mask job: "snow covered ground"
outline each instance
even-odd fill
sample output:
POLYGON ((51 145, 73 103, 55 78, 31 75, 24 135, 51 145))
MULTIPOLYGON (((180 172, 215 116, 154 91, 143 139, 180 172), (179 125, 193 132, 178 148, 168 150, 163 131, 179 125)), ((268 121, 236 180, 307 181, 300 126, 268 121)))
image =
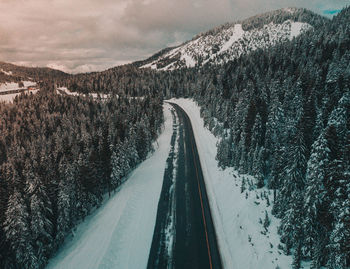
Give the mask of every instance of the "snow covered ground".
POLYGON ((18 83, 13 82, 9 82, 0 84, 0 92, 13 90, 26 89, 30 86, 36 86, 36 82, 28 81, 23 81, 23 87, 19 87, 18 83))
MULTIPOLYGON (((21 93, 11 93, 13 94, 0 95, 0 102, 4 101, 5 102, 12 102, 16 96, 20 95, 21 93)), ((31 90, 33 91, 28 91, 22 92, 25 94, 35 94, 40 90, 31 90)))
POLYGON ((217 234, 220 251, 222 257, 224 268, 265 269, 275 269, 278 265, 280 269, 291 268, 292 258, 283 254, 278 248, 280 241, 277 232, 277 228, 280 221, 271 215, 272 205, 267 205, 273 200, 272 195, 266 188, 256 190, 253 183, 256 180, 252 177, 247 175, 240 175, 232 168, 223 170, 219 168, 215 159, 218 139, 204 126, 203 120, 200 116, 200 109, 192 100, 186 99, 171 99, 170 101, 179 105, 183 108, 191 119, 205 181, 213 218, 217 234), (265 210, 269 217, 270 223, 266 230, 264 227, 265 210), (242 183, 243 177, 245 182, 245 189, 241 194, 242 183))
MULTIPOLYGON (((59 94, 65 94, 73 96, 78 96, 80 95, 85 96, 85 94, 80 93, 71 91, 65 87, 59 87, 56 92, 59 94)), ((89 95, 93 97, 95 99, 101 98, 102 99, 107 99, 111 96, 108 94, 104 94, 90 93, 89 95)))
MULTIPOLYGON (((19 87, 18 83, 13 82, 1 83, 0 84, 0 92, 3 92, 15 90, 24 90, 31 86, 35 86, 37 85, 36 82, 28 81, 23 81, 23 87, 19 87)), ((12 102, 13 100, 16 96, 22 94, 20 93, 10 93, 12 94, 0 95, 0 102, 4 101, 5 102, 12 102)), ((38 90, 29 91, 34 94, 37 93, 38 90)), ((24 92, 27 94, 28 94, 28 92, 24 92)), ((0 70, 0 71, 5 72, 1 70, 0 70)))
POLYGON ((172 132, 172 117, 169 104, 164 105, 165 126, 164 130, 159 137, 155 146, 155 152, 146 160, 142 163, 130 174, 129 178, 111 198, 78 226, 74 237, 64 245, 56 256, 52 258, 47 268, 77 269, 118 268, 129 268, 134 269, 147 267, 148 258, 153 236, 159 198, 161 190, 166 162, 170 149, 170 143, 172 132))
POLYGON ((78 96, 81 94, 77 92, 72 92, 65 87, 58 87, 56 91, 57 94, 65 94, 74 96, 78 96))

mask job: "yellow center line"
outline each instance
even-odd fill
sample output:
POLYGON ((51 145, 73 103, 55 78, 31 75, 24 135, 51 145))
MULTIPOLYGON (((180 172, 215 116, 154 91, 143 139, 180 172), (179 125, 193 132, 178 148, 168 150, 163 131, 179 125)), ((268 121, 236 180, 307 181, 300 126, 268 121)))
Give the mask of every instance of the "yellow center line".
POLYGON ((200 198, 201 207, 202 211, 202 214, 204 225, 206 240, 206 241, 208 252, 210 267, 210 269, 212 269, 212 265, 210 248, 208 239, 208 235, 206 222, 204 213, 204 209, 202 197, 200 184, 199 182, 198 169, 196 164, 196 160, 194 151, 193 142, 193 138, 191 134, 191 144, 194 161, 195 168, 197 181, 200 198))

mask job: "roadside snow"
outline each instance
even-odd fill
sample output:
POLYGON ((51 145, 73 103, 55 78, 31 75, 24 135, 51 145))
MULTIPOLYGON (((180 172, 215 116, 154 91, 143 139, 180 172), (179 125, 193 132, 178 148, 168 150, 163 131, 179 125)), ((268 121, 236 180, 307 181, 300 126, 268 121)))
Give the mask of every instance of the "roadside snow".
POLYGON ((170 141, 172 133, 172 116, 170 110, 170 105, 166 104, 164 106, 165 127, 163 132, 159 137, 156 144, 156 149, 152 156, 139 165, 131 174, 129 178, 111 198, 78 226, 74 237, 61 248, 59 252, 50 262, 47 268, 77 269, 116 268, 130 268, 134 269, 147 267, 148 258, 151 246, 156 219, 157 208, 161 190, 166 162, 170 149, 170 141))
POLYGON ((179 131, 180 133, 179 126, 179 120, 177 115, 174 111, 173 131, 176 133, 176 137, 174 146, 171 150, 174 155, 172 162, 173 167, 172 176, 172 184, 169 191, 171 200, 170 207, 171 207, 170 211, 170 215, 167 215, 168 222, 165 228, 166 239, 165 243, 165 247, 167 250, 168 258, 167 265, 167 269, 173 268, 173 253, 175 245, 176 231, 176 187, 177 165, 179 153, 179 138, 180 140, 179 131))
POLYGON ((218 168, 217 163, 215 159, 218 139, 205 127, 203 120, 200 116, 200 108, 196 105, 194 101, 187 99, 171 99, 170 102, 176 103, 182 107, 186 112, 191 120, 202 167, 214 223, 216 230, 218 242, 224 268, 267 269, 276 268, 277 264, 281 268, 291 268, 292 257, 284 255, 277 247, 280 242, 277 232, 277 228, 280 221, 271 215, 271 211, 272 205, 268 206, 266 196, 272 201, 272 194, 265 188, 256 190, 253 186, 254 178, 247 175, 240 175, 232 168, 223 170, 218 168), (266 231, 263 225, 266 209, 271 223, 266 231), (241 193, 241 187, 243 178, 246 183, 245 186, 246 190, 241 193))

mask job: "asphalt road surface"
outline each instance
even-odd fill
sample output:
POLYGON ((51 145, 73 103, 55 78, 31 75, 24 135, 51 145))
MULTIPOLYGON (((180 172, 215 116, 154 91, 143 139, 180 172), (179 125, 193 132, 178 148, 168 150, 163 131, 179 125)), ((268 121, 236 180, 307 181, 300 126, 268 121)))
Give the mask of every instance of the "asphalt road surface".
POLYGON ((191 124, 187 115, 177 104, 172 104, 178 116, 178 120, 174 122, 174 130, 171 142, 172 148, 167 161, 167 168, 164 175, 164 181, 158 207, 156 224, 149 258, 148 263, 148 269, 173 268, 184 269, 189 268, 194 269, 198 268, 202 269, 209 268, 222 268, 220 256, 206 191, 201 167, 191 124), (176 146, 178 148, 177 155, 175 150, 176 146))

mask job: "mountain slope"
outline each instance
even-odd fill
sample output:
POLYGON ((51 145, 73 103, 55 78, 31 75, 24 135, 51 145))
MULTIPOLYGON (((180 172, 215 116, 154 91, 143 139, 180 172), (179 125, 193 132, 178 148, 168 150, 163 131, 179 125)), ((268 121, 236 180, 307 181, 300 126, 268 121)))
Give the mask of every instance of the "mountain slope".
POLYGON ((288 41, 311 29, 318 27, 324 23, 326 19, 307 10, 294 8, 288 8, 270 12, 241 21, 226 24, 219 27, 198 35, 191 40, 177 47, 166 49, 154 55, 146 61, 135 63, 137 66, 159 70, 172 70, 187 67, 201 66, 207 63, 216 64, 222 64, 255 50, 267 48, 277 45, 279 43, 288 41))
POLYGON ((36 93, 40 86, 39 84, 54 81, 65 78, 69 75, 61 71, 49 68, 30 67, 18 66, 10 63, 0 62, 0 101, 11 102, 15 97, 23 92, 30 93, 36 93))
POLYGON ((36 82, 44 80, 48 80, 56 78, 61 78, 69 75, 61 71, 49 68, 37 67, 25 67, 3 62, 0 62, 0 83, 10 82, 31 81, 36 81, 36 82))

